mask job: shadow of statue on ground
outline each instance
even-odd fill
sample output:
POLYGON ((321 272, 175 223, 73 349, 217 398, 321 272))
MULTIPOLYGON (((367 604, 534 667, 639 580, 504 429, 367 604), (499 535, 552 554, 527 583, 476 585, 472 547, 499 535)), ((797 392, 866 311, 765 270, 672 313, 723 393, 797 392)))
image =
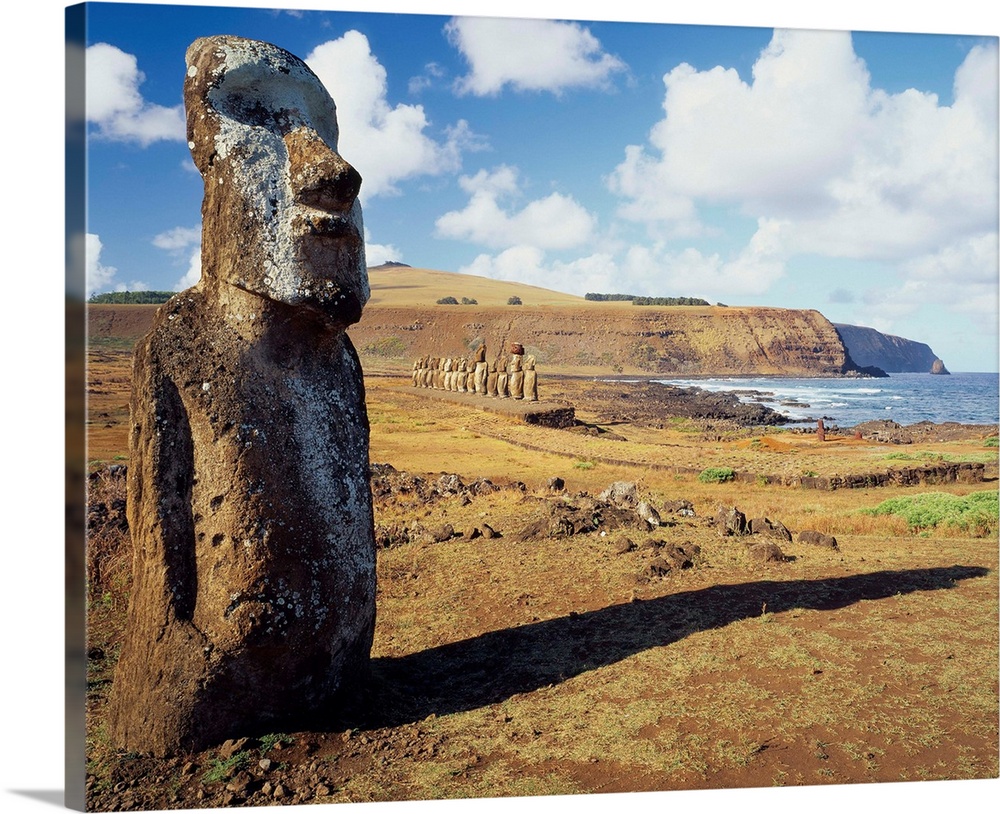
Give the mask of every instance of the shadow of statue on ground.
POLYGON ((879 572, 814 580, 770 580, 712 586, 495 631, 401 657, 373 659, 373 675, 364 715, 354 720, 339 719, 332 728, 378 728, 418 721, 432 714, 445 715, 501 702, 512 696, 556 684, 586 672, 607 666, 649 649, 669 645, 689 635, 761 615, 765 603, 768 614, 798 609, 832 611, 863 601, 878 600, 902 594, 954 588, 958 581, 987 575, 988 568, 956 565, 944 567, 879 572))

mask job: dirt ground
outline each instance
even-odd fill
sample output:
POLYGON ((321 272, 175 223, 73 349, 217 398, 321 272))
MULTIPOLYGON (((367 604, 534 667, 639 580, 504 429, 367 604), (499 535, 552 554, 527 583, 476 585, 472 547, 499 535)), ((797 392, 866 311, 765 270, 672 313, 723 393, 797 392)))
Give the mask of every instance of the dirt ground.
POLYGON ((738 415, 695 416, 624 385, 569 378, 546 381, 543 397, 573 403, 582 425, 572 431, 535 427, 464 405, 423 398, 400 376, 372 376, 366 381, 372 430, 379 589, 372 676, 348 715, 317 715, 277 732, 253 732, 209 750, 160 760, 114 750, 102 725, 128 593, 128 543, 123 521, 128 386, 127 351, 107 346, 91 350, 88 385, 92 542, 88 657, 88 796, 93 811, 848 783, 998 776, 998 595, 996 526, 984 538, 947 529, 912 530, 896 519, 859 515, 857 509, 921 490, 962 495, 996 487, 996 449, 983 444, 996 428, 952 428, 942 435, 915 430, 908 444, 791 432, 772 426, 745 426, 738 415), (942 461, 983 462, 986 482, 830 490, 775 485, 762 476, 870 472, 942 461), (785 524, 793 539, 722 535, 713 520, 721 505, 785 524), (628 481, 661 516, 656 527, 596 500, 615 481, 628 481), (708 467, 729 467, 751 478, 703 483, 697 474, 708 467), (836 537, 836 548, 798 541, 806 528, 836 537))

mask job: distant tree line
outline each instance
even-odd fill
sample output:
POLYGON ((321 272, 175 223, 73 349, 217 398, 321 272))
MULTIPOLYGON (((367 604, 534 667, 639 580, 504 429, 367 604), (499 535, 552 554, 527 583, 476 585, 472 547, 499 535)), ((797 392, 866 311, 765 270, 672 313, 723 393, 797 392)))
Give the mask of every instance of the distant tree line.
POLYGON ((632 300, 633 305, 674 306, 707 306, 711 304, 707 301, 700 298, 686 297, 637 297, 632 300))
POLYGON ((591 301, 634 301, 638 295, 624 294, 585 293, 585 299, 591 301))
POLYGON ((591 301, 631 301, 633 305, 651 306, 709 306, 709 302, 701 298, 685 297, 650 297, 626 294, 614 294, 586 293, 585 299, 591 301))
MULTIPOLYGON (((446 305, 458 305, 459 301, 453 296, 447 296, 441 298, 436 301, 437 304, 446 305)), ((474 305, 478 304, 477 300, 473 298, 462 297, 461 304, 466 305, 474 305)))
POLYGON ((91 295, 88 302, 94 304, 160 304, 165 302, 177 292, 169 291, 125 291, 123 292, 113 292, 91 295))

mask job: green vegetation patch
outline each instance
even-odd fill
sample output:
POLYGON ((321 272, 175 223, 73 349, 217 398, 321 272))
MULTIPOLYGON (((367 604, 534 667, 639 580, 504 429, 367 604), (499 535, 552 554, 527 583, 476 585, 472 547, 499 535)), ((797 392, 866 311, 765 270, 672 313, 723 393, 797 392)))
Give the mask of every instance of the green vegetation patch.
POLYGON ((589 301, 610 302, 619 302, 628 301, 635 305, 676 306, 680 305, 687 306, 707 306, 711 304, 704 299, 684 296, 680 297, 654 297, 615 293, 610 294, 589 292, 585 294, 585 299, 589 301))
POLYGON ((249 764, 251 755, 249 751, 239 751, 227 759, 215 758, 209 768, 203 776, 202 780, 204 784, 219 782, 227 779, 249 764))
POLYGON ((700 298, 686 297, 637 297, 632 300, 632 304, 638 306, 707 306, 711 304, 707 301, 700 298))
POLYGON ((735 476, 735 471, 729 467, 710 467, 703 470, 698 477, 698 481, 704 483, 723 483, 733 480, 735 476))
POLYGON ((406 346, 400 338, 395 336, 390 336, 381 338, 365 346, 363 350, 364 354, 388 358, 399 358, 405 356, 406 352, 406 346))
POLYGON ((94 304, 162 304, 172 297, 177 292, 167 291, 127 291, 123 292, 111 292, 92 295, 87 302, 94 304))
POLYGON ((971 453, 959 455, 954 455, 924 451, 916 452, 895 452, 882 455, 881 459, 888 460, 919 461, 934 462, 973 462, 988 463, 995 460, 995 456, 988 453, 971 453))
POLYGON ((943 527, 947 527, 981 537, 996 533, 998 526, 998 493, 994 491, 974 492, 964 497, 938 492, 889 499, 870 509, 861 509, 858 513, 873 516, 893 515, 903 518, 913 531, 943 527))
POLYGON ((259 750, 261 757, 265 756, 279 743, 285 745, 293 743, 293 737, 283 733, 272 733, 262 736, 259 740, 260 745, 259 750))
POLYGON ((1000 437, 996 436, 990 436, 985 439, 983 446, 995 448, 1000 446, 1000 437))

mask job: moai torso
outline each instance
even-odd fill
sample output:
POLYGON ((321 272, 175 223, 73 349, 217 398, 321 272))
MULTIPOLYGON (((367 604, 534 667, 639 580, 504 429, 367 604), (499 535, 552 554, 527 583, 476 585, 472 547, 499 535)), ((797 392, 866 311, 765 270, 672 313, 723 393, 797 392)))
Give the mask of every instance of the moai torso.
POLYGON ((522 369, 522 355, 518 353, 512 353, 509 360, 508 367, 508 385, 511 397, 515 399, 523 399, 523 383, 524 375, 522 369))
POLYGON ((535 364, 535 357, 529 354, 525 356, 522 364, 523 370, 523 389, 524 399, 533 402, 538 402, 537 376, 535 364))
POLYGON ((189 49, 185 93, 192 153, 205 181, 202 281, 160 307, 150 334, 137 344, 133 371, 127 513, 134 546, 133 585, 124 641, 109 702, 109 733, 119 748, 158 754, 198 750, 231 737, 277 727, 338 703, 338 694, 366 675, 375 619, 375 550, 368 473, 368 428, 361 366, 344 328, 358 319, 368 294, 356 172, 337 154, 333 102, 302 61, 274 46, 229 36, 198 40, 189 49), (256 203, 271 207, 272 220, 259 220, 256 203))

